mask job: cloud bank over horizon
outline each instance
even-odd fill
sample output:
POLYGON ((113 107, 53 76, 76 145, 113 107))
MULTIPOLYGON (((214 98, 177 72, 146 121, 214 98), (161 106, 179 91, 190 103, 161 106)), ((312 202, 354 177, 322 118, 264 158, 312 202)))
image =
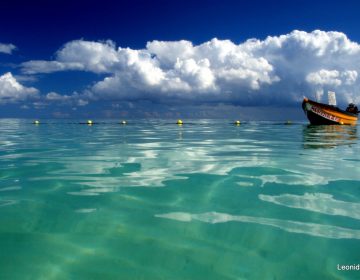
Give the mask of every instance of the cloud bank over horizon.
MULTIPOLYGON (((149 41, 143 49, 135 49, 119 47, 111 40, 97 42, 81 40, 68 41, 55 53, 54 60, 30 60, 21 64, 21 71, 23 75, 31 76, 41 74, 45 80, 46 74, 64 71, 83 71, 97 74, 100 78, 94 81, 82 92, 69 92, 64 95, 52 92, 43 92, 41 96, 47 102, 68 102, 72 105, 84 106, 91 102, 102 100, 123 101, 150 100, 154 102, 170 104, 174 102, 195 104, 220 102, 244 106, 289 106, 297 104, 306 96, 313 98, 316 92, 321 95, 326 90, 335 90, 339 102, 344 104, 350 102, 360 103, 360 83, 358 76, 360 69, 360 45, 350 40, 343 32, 328 32, 317 30, 310 32, 296 30, 288 34, 277 36, 268 36, 265 40, 253 39, 237 44, 229 40, 221 40, 216 38, 198 45, 186 40, 172 41, 149 41)), ((3 96, 11 94, 5 87, 3 82, 0 87, 3 96)), ((22 90, 27 93, 36 89, 22 86, 22 90)))

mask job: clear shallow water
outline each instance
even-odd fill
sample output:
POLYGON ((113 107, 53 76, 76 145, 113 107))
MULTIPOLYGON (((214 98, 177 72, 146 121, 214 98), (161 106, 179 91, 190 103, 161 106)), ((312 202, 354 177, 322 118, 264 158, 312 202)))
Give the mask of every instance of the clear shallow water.
POLYGON ((197 120, 179 127, 170 121, 153 121, 135 120, 124 126, 109 121, 91 126, 80 125, 73 121, 44 121, 39 127, 26 120, 1 119, 0 124, 0 279, 359 279, 360 271, 337 271, 337 264, 360 264, 360 159, 359 128, 346 126, 310 127, 303 123, 288 125, 269 123, 246 123, 236 127, 225 121, 197 120))

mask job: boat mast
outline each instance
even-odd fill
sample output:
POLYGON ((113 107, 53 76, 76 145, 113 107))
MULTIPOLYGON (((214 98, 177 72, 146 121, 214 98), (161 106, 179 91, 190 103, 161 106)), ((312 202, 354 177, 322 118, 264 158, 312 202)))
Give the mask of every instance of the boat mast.
POLYGON ((318 89, 320 90, 317 90, 315 94, 315 98, 316 102, 320 102, 321 98, 323 94, 323 89, 318 89))
POLYGON ((336 106, 337 104, 336 100, 336 96, 335 92, 331 91, 328 91, 328 104, 332 106, 336 106))

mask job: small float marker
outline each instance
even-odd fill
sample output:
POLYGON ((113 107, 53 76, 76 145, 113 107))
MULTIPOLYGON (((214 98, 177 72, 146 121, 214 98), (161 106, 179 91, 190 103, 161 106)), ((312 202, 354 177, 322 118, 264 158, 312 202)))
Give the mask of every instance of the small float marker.
POLYGON ((179 125, 183 125, 183 121, 180 119, 178 120, 177 121, 178 126, 179 125))
POLYGON ((39 120, 35 120, 33 123, 36 125, 39 125, 40 123, 40 121, 39 120))
POLYGON ((284 123, 287 125, 293 124, 292 123, 292 121, 288 120, 284 123))
POLYGON ((122 125, 126 125, 128 123, 124 120, 122 121, 121 122, 122 125))
POLYGON ((238 126, 242 123, 238 120, 236 120, 234 124, 238 126))
POLYGON ((93 123, 93 121, 91 120, 87 120, 87 124, 90 125, 94 124, 93 123))

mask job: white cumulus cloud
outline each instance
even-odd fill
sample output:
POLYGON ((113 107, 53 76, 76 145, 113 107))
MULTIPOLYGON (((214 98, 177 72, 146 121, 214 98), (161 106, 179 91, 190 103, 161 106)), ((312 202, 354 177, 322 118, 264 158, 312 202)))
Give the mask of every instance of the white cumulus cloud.
POLYGON ((157 41, 149 42, 145 50, 118 49, 119 65, 111 76, 93 86, 92 90, 96 96, 110 98, 129 98, 150 97, 155 98, 200 99, 205 98, 218 100, 236 98, 240 98, 241 91, 259 91, 262 85, 270 85, 280 80, 275 74, 273 66, 263 57, 256 57, 249 53, 242 51, 239 46, 227 40, 223 41, 214 39, 198 46, 193 46, 191 42, 186 41, 172 42, 163 42, 157 41), (229 92, 234 93, 229 96, 229 92))
POLYGON ((10 72, 8 72, 1 76, 0 77, 0 104, 11 103, 19 101, 25 100, 32 97, 37 97, 38 93, 38 90, 32 87, 26 87, 22 85, 18 82, 17 81, 10 72))
POLYGON ((323 86, 326 85, 336 87, 342 85, 342 84, 351 85, 355 83, 357 79, 358 72, 355 70, 342 71, 321 69, 320 71, 314 72, 309 73, 306 77, 306 81, 311 84, 323 86))
POLYGON ((16 48, 16 46, 12 44, 6 44, 0 43, 0 53, 11 54, 16 48))
POLYGON ((306 81, 312 84, 317 85, 323 85, 338 86, 342 84, 339 71, 335 70, 329 70, 321 69, 320 71, 314 72, 309 73, 306 77, 306 81))
POLYGON ((93 42, 80 40, 77 40, 66 43, 56 54, 56 61, 33 60, 22 63, 23 72, 28 74, 41 73, 47 73, 70 70, 78 70, 89 71, 97 73, 107 73, 112 72, 112 68, 118 61, 118 57, 113 41, 99 42, 93 42))

